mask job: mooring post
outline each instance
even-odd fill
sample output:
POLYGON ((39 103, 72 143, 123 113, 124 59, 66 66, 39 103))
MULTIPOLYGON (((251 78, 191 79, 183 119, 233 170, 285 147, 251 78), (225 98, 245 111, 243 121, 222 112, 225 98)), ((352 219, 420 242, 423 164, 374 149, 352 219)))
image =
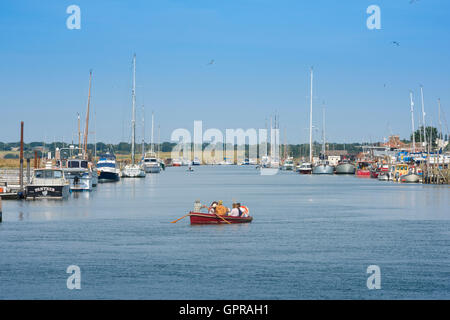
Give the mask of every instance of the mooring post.
POLYGON ((20 186, 20 190, 22 193, 24 189, 23 172, 24 167, 23 164, 23 135, 24 123, 22 120, 21 124, 20 149, 20 167, 19 176, 20 186))
POLYGON ((0 195, 0 224, 2 221, 2 199, 0 195))
POLYGON ((30 177, 31 179, 30 174, 31 176, 30 171, 30 158, 27 158, 27 186, 30 182, 30 177))

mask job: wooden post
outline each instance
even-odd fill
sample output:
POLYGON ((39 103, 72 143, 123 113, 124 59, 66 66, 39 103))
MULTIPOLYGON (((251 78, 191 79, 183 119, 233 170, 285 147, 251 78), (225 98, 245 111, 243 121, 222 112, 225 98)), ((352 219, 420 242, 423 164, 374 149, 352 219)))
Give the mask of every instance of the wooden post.
POLYGON ((2 199, 0 195, 0 224, 2 221, 2 199))
POLYGON ((26 174, 27 178, 27 186, 30 182, 31 175, 30 172, 30 158, 27 158, 27 176, 26 174))
POLYGON ((37 169, 37 150, 35 150, 34 155, 34 169, 37 169))
POLYGON ((21 124, 20 149, 20 168, 19 173, 20 191, 22 192, 24 188, 23 173, 24 166, 23 165, 23 148, 24 150, 23 141, 23 135, 24 123, 22 120, 21 124))

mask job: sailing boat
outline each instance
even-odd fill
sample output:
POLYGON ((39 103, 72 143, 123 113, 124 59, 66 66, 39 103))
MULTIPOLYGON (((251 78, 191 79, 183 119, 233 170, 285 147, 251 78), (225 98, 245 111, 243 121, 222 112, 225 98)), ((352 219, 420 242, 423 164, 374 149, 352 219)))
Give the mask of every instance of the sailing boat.
POLYGON ((152 122, 151 137, 151 141, 150 152, 146 152, 144 156, 143 157, 142 162, 146 173, 160 173, 161 169, 160 163, 158 159, 154 150, 154 115, 152 112, 152 122))
POLYGON ((83 144, 81 144, 80 117, 78 113, 78 148, 71 146, 69 149, 65 148, 61 148, 60 151, 64 149, 69 150, 69 159, 65 159, 66 161, 61 161, 61 167, 64 162, 65 166, 63 169, 65 176, 70 182, 70 191, 92 191, 93 187, 96 187, 98 182, 98 177, 97 170, 94 163, 89 161, 88 148, 87 150, 88 143, 89 123, 91 90, 92 80, 92 70, 90 70, 88 99, 87 106, 85 128, 83 138, 83 144), (74 155, 74 151, 78 153, 74 155))
POLYGON ((141 165, 135 163, 135 124, 135 103, 136 99, 135 94, 136 78, 135 73, 136 75, 136 56, 134 53, 133 60, 133 77, 132 100, 132 134, 131 157, 131 164, 126 165, 122 171, 122 177, 128 177, 132 178, 145 177, 146 174, 144 170, 141 165))
POLYGON ((315 174, 333 174, 334 172, 334 167, 330 165, 327 159, 326 153, 326 149, 325 128, 325 109, 323 109, 323 141, 322 150, 319 163, 313 167, 313 169, 312 173, 315 174))
POLYGON ((299 173, 302 174, 311 174, 312 172, 313 151, 312 148, 312 116, 313 106, 312 102, 313 98, 313 70, 311 67, 310 72, 310 127, 309 125, 310 136, 309 143, 310 147, 310 151, 309 162, 305 162, 300 165, 299 169, 299 173))

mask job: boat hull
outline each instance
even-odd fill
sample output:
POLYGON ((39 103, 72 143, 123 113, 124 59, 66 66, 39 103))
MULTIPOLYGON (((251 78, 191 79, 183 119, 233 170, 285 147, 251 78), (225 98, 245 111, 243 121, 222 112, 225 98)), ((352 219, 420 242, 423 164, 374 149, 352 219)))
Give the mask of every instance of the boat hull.
MULTIPOLYGON (((204 224, 229 224, 215 214, 200 213, 194 212, 190 212, 190 223, 193 224, 197 225, 204 224)), ((250 223, 253 219, 253 217, 237 217, 223 216, 223 218, 227 221, 232 224, 245 223, 250 223)))
POLYGON ((356 176, 359 177, 366 178, 370 178, 371 174, 370 170, 358 169, 356 173, 356 176))
POLYGON ((336 167, 336 174, 355 174, 355 167, 353 164, 347 163, 343 163, 345 164, 338 164, 336 167))
POLYGON ((315 174, 333 174, 334 172, 334 167, 333 167, 329 165, 318 165, 314 167, 312 173, 315 174))
POLYGON ((92 191, 93 185, 92 181, 92 177, 89 176, 85 177, 80 177, 76 180, 74 176, 69 178, 70 184, 70 190, 73 191, 92 191))
POLYGON ((156 166, 144 166, 145 172, 148 173, 160 173, 161 169, 162 168, 158 165, 156 166))
POLYGON ((98 181, 99 183, 106 182, 115 182, 120 180, 120 176, 119 173, 114 172, 100 171, 99 170, 98 181))
POLYGON ((146 175, 145 170, 142 169, 138 166, 126 166, 122 172, 122 177, 127 178, 144 178, 146 175))
POLYGON ((404 175, 400 177, 400 182, 405 183, 418 183, 420 180, 420 176, 416 174, 412 173, 406 175, 404 175))
POLYGON ((50 199, 63 199, 69 197, 69 185, 48 186, 40 185, 28 185, 26 188, 26 199, 36 199, 40 198, 41 199, 45 198, 50 199))

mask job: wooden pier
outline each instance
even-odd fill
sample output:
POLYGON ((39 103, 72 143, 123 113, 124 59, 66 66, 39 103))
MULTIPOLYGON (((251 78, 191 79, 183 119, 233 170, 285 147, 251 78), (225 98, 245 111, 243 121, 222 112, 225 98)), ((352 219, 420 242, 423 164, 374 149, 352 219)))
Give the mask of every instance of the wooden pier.
POLYGON ((423 180, 422 180, 424 184, 449 184, 450 180, 450 169, 448 164, 437 166, 439 165, 428 164, 423 167, 423 180))

